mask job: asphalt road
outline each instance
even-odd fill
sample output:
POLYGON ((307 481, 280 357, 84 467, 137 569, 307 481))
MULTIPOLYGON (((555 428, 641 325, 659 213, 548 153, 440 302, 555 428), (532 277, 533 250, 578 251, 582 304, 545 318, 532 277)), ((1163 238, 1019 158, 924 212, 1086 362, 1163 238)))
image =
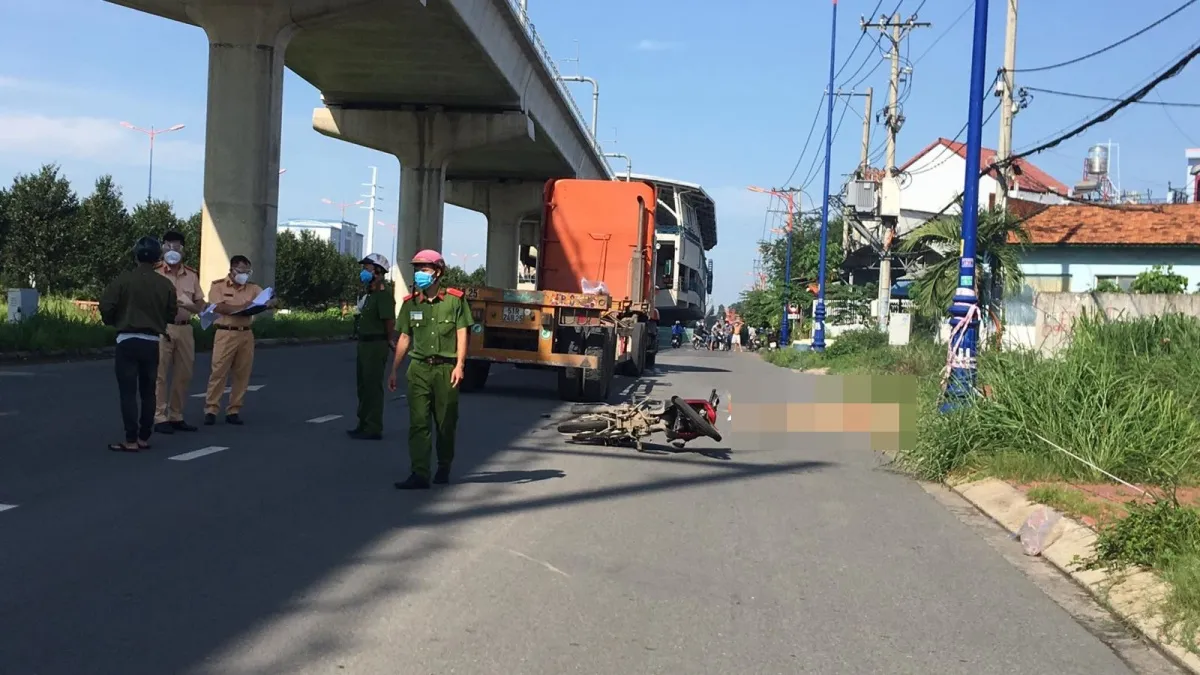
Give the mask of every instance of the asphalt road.
MULTIPOLYGON (((551 373, 497 370, 487 392, 464 398, 455 485, 422 493, 397 493, 391 483, 406 476, 405 401, 390 395, 384 442, 353 442, 344 435, 355 410, 352 345, 260 350, 241 428, 219 424, 192 434, 154 437, 154 450, 136 455, 110 453, 104 446, 121 437, 111 361, 0 369, 0 504, 16 507, 0 510, 0 671, 3 675, 445 673, 485 675, 811 673, 932 674, 1040 673, 1093 675, 1134 672, 986 541, 918 484, 881 468, 864 435, 734 431, 723 411, 724 443, 696 442, 696 453, 650 452, 565 445, 552 428, 566 411, 554 398, 551 373)), ((686 351, 664 355, 657 375, 621 385, 660 395, 706 396, 712 386, 733 395, 733 412, 754 403, 812 400, 822 379, 774 368, 750 356, 686 351)), ((201 356, 192 392, 201 393, 208 360, 201 356)), ((187 415, 198 422, 202 400, 192 397, 187 415)))

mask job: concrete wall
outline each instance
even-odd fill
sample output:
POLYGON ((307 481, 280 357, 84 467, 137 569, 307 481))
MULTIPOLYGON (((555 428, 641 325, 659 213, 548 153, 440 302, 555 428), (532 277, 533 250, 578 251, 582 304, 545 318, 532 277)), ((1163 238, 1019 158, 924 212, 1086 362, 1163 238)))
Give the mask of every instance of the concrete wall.
POLYGON ((1038 332, 1038 325, 1044 318, 1035 303, 1035 297, 1048 293, 1046 284, 1052 284, 1055 277, 1064 278, 1066 292, 1080 294, 1092 292, 1097 283, 1097 277, 1133 277, 1157 264, 1172 266, 1174 273, 1188 277, 1188 291, 1195 290, 1200 282, 1200 248, 1164 247, 1030 247, 1023 250, 1021 268, 1027 279, 1021 294, 1005 302, 1005 331, 1004 342, 1006 346, 1036 348, 1041 342, 1038 332))
MULTIPOLYGON (((1047 355, 1053 355, 1063 348, 1069 341, 1074 321, 1085 312, 1097 315, 1101 314, 1109 320, 1116 321, 1176 313, 1200 318, 1200 296, 1188 294, 1168 295, 1145 295, 1122 293, 1044 293, 1038 293, 1034 306, 1037 317, 1035 325, 1004 341, 1009 346, 1036 349, 1047 355)), ((1010 332, 1012 328, 1006 328, 1006 333, 1010 332)))

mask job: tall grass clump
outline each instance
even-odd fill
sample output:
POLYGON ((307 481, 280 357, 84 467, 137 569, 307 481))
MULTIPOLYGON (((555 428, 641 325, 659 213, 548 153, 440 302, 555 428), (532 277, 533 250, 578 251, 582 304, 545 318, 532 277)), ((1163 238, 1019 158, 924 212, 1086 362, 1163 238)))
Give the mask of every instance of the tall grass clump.
POLYGON ((953 473, 980 472, 1020 480, 1109 481, 1103 474, 1055 447, 1052 443, 1127 481, 1162 485, 1193 481, 1200 476, 1200 420, 1196 415, 1200 382, 1200 369, 1194 356, 1200 344, 1200 320, 1176 315, 1112 322, 1097 316, 1083 316, 1075 322, 1071 343, 1054 359, 1027 352, 985 352, 979 367, 980 386, 991 394, 951 414, 927 414, 916 445, 899 460, 924 479, 942 479, 953 473))

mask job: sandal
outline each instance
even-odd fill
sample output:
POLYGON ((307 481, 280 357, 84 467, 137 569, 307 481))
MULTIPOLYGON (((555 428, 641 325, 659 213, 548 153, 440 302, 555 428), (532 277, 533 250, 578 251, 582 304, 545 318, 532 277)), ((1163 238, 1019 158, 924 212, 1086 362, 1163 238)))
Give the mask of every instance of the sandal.
POLYGON ((151 446, 148 441, 138 440, 137 443, 137 448, 140 450, 150 450, 151 446))
POLYGON ((110 451, 119 452, 138 452, 141 448, 136 444, 132 445, 132 446, 126 443, 114 443, 107 446, 110 451))

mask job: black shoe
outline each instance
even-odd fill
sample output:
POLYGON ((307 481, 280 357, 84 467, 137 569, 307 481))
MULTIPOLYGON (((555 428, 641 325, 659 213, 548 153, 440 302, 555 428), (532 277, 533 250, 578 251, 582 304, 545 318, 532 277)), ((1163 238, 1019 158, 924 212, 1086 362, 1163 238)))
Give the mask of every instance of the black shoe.
POLYGON ((394 487, 399 490, 425 490, 430 488, 430 484, 427 479, 417 474, 413 473, 405 481, 395 483, 394 487))
POLYGON ((361 434, 361 427, 356 427, 353 429, 346 430, 346 434, 351 437, 355 437, 361 434))
POLYGON ((233 425, 243 425, 244 423, 241 419, 239 414, 227 414, 225 417, 225 423, 233 425))
POLYGON ((213 426, 216 422, 216 415, 209 413, 205 414, 203 424, 207 426, 213 426))
POLYGON ((439 466, 432 480, 432 484, 447 485, 450 481, 450 466, 439 466))
POLYGON ((347 432, 350 438, 357 440, 382 440, 382 434, 371 434, 356 430, 352 430, 347 432))
POLYGON ((161 422, 163 423, 158 423, 153 426, 153 430, 157 433, 170 435, 174 433, 174 428, 172 424, 165 422, 161 422))
POLYGON ((174 430, 186 432, 194 432, 198 430, 196 426, 189 424, 182 420, 174 421, 169 424, 174 430))

